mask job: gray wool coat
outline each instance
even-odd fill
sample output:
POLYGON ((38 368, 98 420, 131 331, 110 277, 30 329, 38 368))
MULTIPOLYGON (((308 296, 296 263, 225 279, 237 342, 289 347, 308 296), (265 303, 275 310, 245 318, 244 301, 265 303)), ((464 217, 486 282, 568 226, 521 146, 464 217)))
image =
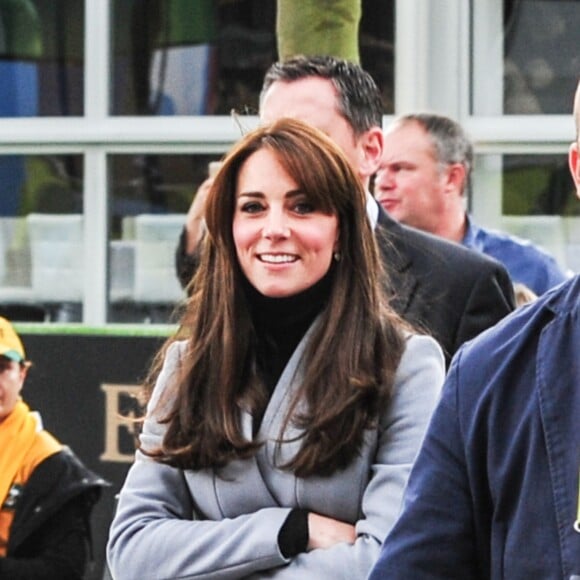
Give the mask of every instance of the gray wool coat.
MULTIPOLYGON (((275 459, 276 442, 294 389, 300 384, 303 353, 310 333, 306 333, 276 385, 257 436, 266 442, 252 459, 233 461, 218 473, 212 469, 196 471, 178 469, 158 463, 138 452, 121 491, 116 515, 111 527, 107 556, 114 578, 126 580, 274 578, 278 580, 311 578, 331 580, 364 578, 378 556, 381 544, 397 517, 409 472, 417 453, 444 379, 444 360, 440 346, 430 337, 413 335, 408 337, 405 351, 397 371, 392 400, 380 417, 376 428, 367 430, 360 454, 347 468, 328 477, 300 478, 276 467, 294 456, 300 442, 286 442, 281 445, 279 459, 275 459), (280 529, 293 507, 299 507, 356 525, 357 540, 353 544, 341 543, 327 549, 317 549, 287 560, 280 552, 277 539, 280 529)), ((161 443, 166 427, 155 419, 160 416, 157 403, 185 351, 185 343, 175 343, 169 350, 150 403, 141 438, 142 447, 149 450, 161 443)), ((248 437, 252 437, 252 416, 242 414, 243 428, 248 437)), ((290 426, 284 435, 291 439, 297 428, 290 426)))

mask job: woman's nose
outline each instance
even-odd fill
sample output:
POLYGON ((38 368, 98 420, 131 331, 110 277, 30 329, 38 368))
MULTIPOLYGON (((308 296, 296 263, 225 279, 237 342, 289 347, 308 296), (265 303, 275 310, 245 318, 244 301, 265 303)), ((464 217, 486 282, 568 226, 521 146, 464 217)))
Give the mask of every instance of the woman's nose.
POLYGON ((263 236, 270 239, 275 238, 287 238, 290 234, 290 229, 286 219, 283 215, 277 212, 272 212, 268 217, 263 229, 263 236))

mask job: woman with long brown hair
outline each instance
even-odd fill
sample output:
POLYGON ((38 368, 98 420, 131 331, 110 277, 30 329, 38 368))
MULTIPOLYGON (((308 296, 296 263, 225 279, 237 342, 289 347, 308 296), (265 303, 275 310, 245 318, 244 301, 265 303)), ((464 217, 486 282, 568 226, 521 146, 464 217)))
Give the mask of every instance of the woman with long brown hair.
POLYGON ((123 487, 108 546, 109 562, 115 578, 131 578, 364 577, 380 551, 379 547, 397 516, 404 485, 443 381, 444 363, 440 348, 433 339, 412 333, 390 308, 383 293, 384 281, 376 244, 365 213, 365 193, 344 155, 324 134, 297 121, 283 120, 251 132, 227 155, 208 196, 205 215, 208 233, 179 332, 165 346, 160 356, 163 361, 149 404, 136 460, 123 487))

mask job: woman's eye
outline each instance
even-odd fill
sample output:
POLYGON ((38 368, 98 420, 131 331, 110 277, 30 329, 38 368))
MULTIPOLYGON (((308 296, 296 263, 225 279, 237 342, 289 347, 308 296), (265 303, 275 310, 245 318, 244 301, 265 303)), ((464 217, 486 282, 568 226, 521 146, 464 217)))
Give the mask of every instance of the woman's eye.
POLYGON ((246 202, 248 203, 244 203, 241 207, 241 211, 247 213, 257 213, 263 209, 262 205, 260 203, 256 202, 246 202))
POLYGON ((294 209, 297 213, 302 214, 306 214, 314 212, 315 210, 314 206, 311 203, 307 202, 301 202, 296 204, 295 203, 294 209))

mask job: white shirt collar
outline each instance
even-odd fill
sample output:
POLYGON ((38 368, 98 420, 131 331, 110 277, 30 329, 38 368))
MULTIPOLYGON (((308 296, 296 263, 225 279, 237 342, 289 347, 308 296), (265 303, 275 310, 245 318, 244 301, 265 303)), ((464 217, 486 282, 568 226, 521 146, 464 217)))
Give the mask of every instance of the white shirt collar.
POLYGON ((366 209, 368 218, 371 224, 373 230, 375 229, 378 222, 379 209, 377 202, 367 189, 366 194, 366 209))

